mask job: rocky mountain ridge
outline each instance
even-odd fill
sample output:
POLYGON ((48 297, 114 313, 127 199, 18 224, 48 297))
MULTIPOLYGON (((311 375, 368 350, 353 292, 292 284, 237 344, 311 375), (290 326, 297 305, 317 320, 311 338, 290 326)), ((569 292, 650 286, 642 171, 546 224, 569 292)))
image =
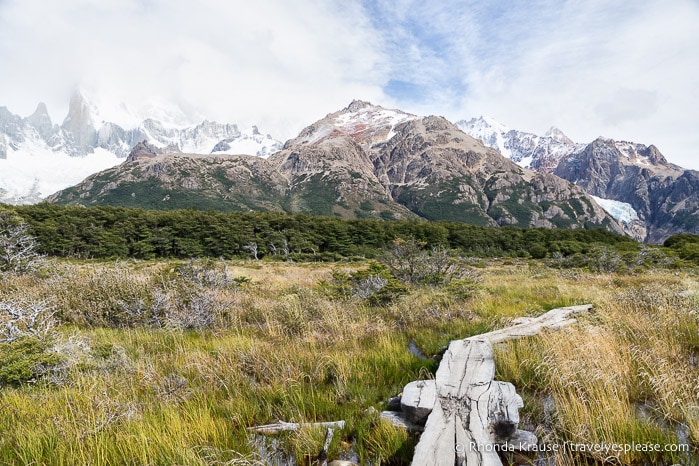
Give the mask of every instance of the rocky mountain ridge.
POLYGON ((462 119, 454 124, 464 132, 480 140, 486 145, 497 150, 502 154, 525 168, 530 168, 542 172, 551 173, 558 164, 561 158, 583 149, 585 145, 576 143, 569 138, 559 129, 552 126, 543 136, 511 129, 491 118, 481 116, 467 121, 462 119))
POLYGON ((282 149, 266 159, 244 156, 208 156, 180 154, 148 155, 133 158, 119 166, 90 177, 83 183, 53 195, 49 200, 66 204, 98 205, 102 204, 156 206, 160 208, 216 206, 220 210, 273 210, 353 217, 398 218, 421 218, 458 221, 474 224, 580 228, 598 226, 621 232, 619 225, 581 189, 551 174, 534 172, 523 168, 463 132, 444 118, 435 116, 422 117, 354 100, 347 108, 330 114, 302 130, 297 137, 286 142, 282 149))
POLYGON ((479 139, 485 144, 498 150, 521 165, 530 167, 542 173, 552 173, 577 185, 596 198, 601 205, 614 214, 629 235, 641 241, 659 243, 671 235, 684 232, 699 234, 699 172, 684 169, 668 162, 661 152, 654 146, 600 137, 588 144, 574 143, 559 130, 552 130, 543 136, 512 130, 489 118, 482 117, 456 123, 461 129, 479 139))

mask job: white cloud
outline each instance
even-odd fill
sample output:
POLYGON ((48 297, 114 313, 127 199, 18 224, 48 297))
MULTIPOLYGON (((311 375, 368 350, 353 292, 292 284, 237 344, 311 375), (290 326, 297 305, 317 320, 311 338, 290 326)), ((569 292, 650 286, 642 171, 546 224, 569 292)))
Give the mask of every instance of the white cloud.
POLYGON ((553 2, 548 6, 558 14, 542 21, 534 14, 520 19, 532 30, 521 42, 499 42, 491 48, 491 57, 480 57, 478 71, 468 77, 471 91, 464 101, 462 110, 466 115, 489 114, 510 126, 542 133, 550 124, 560 127, 577 141, 586 142, 600 135, 655 145, 673 162, 699 169, 699 161, 695 157, 699 134, 694 129, 699 118, 699 97, 696 90, 696 77, 699 72, 699 28, 699 8, 695 2, 677 0, 664 2, 553 2))
POLYGON ((60 121, 65 114, 69 95, 78 84, 97 100, 123 101, 133 110, 151 101, 173 102, 189 113, 214 119, 258 125, 285 138, 322 115, 347 104, 355 96, 378 99, 382 96, 379 64, 382 58, 374 49, 373 31, 367 24, 361 9, 339 2, 324 2, 320 0, 270 1, 262 2, 203 0, 195 3, 184 0, 121 1, 65 0, 50 2, 35 0, 8 0, 0 4, 0 58, 4 71, 0 77, 0 102, 17 113, 31 113, 39 100, 46 100, 53 117, 60 121))
POLYGON ((265 0, 260 2, 204 0, 194 3, 184 0, 54 0, 0 0, 0 103, 21 114, 30 113, 41 99, 59 122, 65 114, 70 92, 77 83, 112 107, 124 100, 132 110, 174 103, 191 116, 257 125, 281 139, 293 136, 302 127, 358 98, 422 114, 436 113, 455 120, 486 113, 512 127, 540 133, 555 124, 580 143, 601 135, 656 145, 673 162, 699 169, 699 159, 693 158, 699 143, 699 91, 695 84, 699 71, 699 5, 693 0, 642 0, 635 2, 616 0, 533 0, 529 2, 507 2, 503 0, 453 0, 445 3, 410 0, 364 0, 362 4, 337 0, 265 0))

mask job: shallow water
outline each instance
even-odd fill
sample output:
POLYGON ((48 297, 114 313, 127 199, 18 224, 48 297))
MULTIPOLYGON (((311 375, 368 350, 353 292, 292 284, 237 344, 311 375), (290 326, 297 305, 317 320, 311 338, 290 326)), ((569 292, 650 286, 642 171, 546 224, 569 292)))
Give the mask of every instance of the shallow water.
POLYGON ((408 348, 409 352, 418 358, 424 361, 426 361, 430 359, 423 353, 413 340, 411 340, 408 345, 408 348))

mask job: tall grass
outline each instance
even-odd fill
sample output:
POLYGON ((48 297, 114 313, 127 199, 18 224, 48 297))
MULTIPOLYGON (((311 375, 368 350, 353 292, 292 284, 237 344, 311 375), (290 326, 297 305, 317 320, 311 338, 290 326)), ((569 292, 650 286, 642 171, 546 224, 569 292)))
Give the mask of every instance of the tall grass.
MULTIPOLYGON (((115 268, 112 264, 65 265, 73 279, 70 283, 61 276, 45 280, 17 278, 25 294, 52 298, 62 317, 73 325, 63 327, 62 343, 65 356, 79 363, 64 367, 65 376, 59 385, 45 380, 29 386, 0 388, 0 463, 77 464, 202 464, 255 461, 256 455, 246 428, 275 421, 310 422, 345 419, 348 425, 335 442, 334 453, 354 444, 355 453, 369 461, 386 460, 389 448, 379 449, 370 439, 402 435, 365 412, 370 406, 380 408, 384 400, 400 391, 406 383, 419 377, 426 364, 408 352, 408 339, 389 321, 389 316, 358 301, 340 301, 329 298, 308 282, 308 275, 315 275, 316 267, 273 265, 283 275, 277 278, 272 271, 252 269, 250 284, 240 288, 214 290, 222 311, 210 328, 194 331, 150 325, 137 325, 105 313, 125 299, 150 301, 154 287, 164 283, 172 291, 171 272, 177 263, 115 268), (82 343, 79 348, 64 343, 77 332, 82 343), (51 293, 57 282, 66 287, 51 293)), ((314 458, 320 451, 315 434, 285 438, 283 443, 300 458, 314 458)), ((15 289, 4 282, 6 294, 15 289)), ((234 274, 244 268, 231 268, 234 274)))
MULTIPOLYGON (((699 288, 694 275, 661 273, 632 276, 554 270, 537 263, 493 263, 480 269, 481 283, 464 294, 442 286, 414 286, 388 304, 376 306, 357 296, 335 296, 320 284, 330 279, 333 267, 321 264, 238 262, 211 265, 176 262, 107 263, 56 262, 56 272, 45 276, 9 276, 0 281, 0 300, 16 296, 50 302, 64 321, 51 346, 63 361, 50 377, 17 387, 0 387, 0 464, 254 464, 261 460, 247 428, 280 420, 294 422, 347 420, 347 428, 336 432, 330 451, 331 459, 353 452, 363 464, 408 464, 415 438, 379 420, 378 414, 387 398, 400 392, 409 381, 432 376, 437 363, 417 358, 407 348, 413 341, 429 358, 450 341, 509 324, 513 317, 537 315, 553 307, 593 302, 596 310, 572 328, 508 343, 496 349, 497 379, 513 382, 526 400, 522 421, 548 443, 650 442, 678 443, 675 426, 687 425, 692 443, 699 442, 698 394, 699 328, 697 298, 677 296, 683 290, 699 288), (201 309, 205 325, 187 325, 183 318, 201 309), (196 267, 207 266, 214 275, 198 275, 196 267)), ((304 464, 313 464, 323 445, 325 430, 305 429, 279 438, 280 445, 304 464)), ((622 463, 685 461, 680 455, 622 455, 616 459, 622 463)), ((604 458, 560 453, 558 464, 584 464, 604 458)), ((341 267, 351 272, 365 263, 341 267)))
MULTIPOLYGON (((589 295, 595 295, 596 307, 592 315, 580 319, 580 323, 566 331, 545 333, 533 339, 508 343, 497 350, 496 366, 501 377, 528 391, 552 397, 554 407, 546 435, 560 443, 569 442, 588 445, 641 443, 665 445, 680 443, 677 432, 683 425, 689 428, 691 442, 696 443, 697 410, 699 405, 699 370, 694 363, 699 335, 696 301, 679 296, 685 285, 697 286, 694 279, 684 280, 668 275, 655 275, 651 281, 649 277, 589 276, 579 286, 564 282, 565 288, 590 286, 589 295)), ((687 460, 686 455, 675 453, 622 452, 611 455, 620 464, 667 464, 687 460)), ((560 458, 561 464, 588 464, 588 460, 609 461, 609 453, 568 454, 560 458)))

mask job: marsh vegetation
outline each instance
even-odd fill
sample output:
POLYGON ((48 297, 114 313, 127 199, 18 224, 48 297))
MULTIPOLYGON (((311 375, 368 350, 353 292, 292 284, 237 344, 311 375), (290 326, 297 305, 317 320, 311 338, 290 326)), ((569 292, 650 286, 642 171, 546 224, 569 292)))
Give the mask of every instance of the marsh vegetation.
MULTIPOLYGON (((353 458, 362 464, 409 464, 416 435, 398 430, 378 417, 388 398, 398 394, 409 381, 432 378, 438 365, 433 358, 449 341, 506 326, 516 317, 539 315, 552 308, 593 302, 595 309, 570 328, 504 344, 496 347, 496 379, 513 383, 524 398, 522 427, 536 432, 542 445, 651 444, 688 447, 690 452, 643 451, 607 453, 561 450, 519 460, 534 464, 546 457, 552 464, 691 464, 699 458, 694 448, 699 442, 699 279, 696 268, 659 249, 640 249, 616 271, 600 266, 601 258, 578 264, 564 263, 565 257, 493 259, 465 257, 457 251, 410 240, 394 240, 377 258, 322 262, 239 259, 96 260, 45 258, 29 270, 3 270, 0 282, 0 464, 260 464, 260 445, 247 428, 279 421, 307 423, 346 420, 347 426, 335 433, 328 458, 353 458)), ((315 464, 325 439, 325 429, 306 428, 278 436, 276 445, 301 464, 315 464)))
MULTIPOLYGON (((514 383, 525 398, 523 421, 537 431, 542 442, 695 444, 699 439, 697 400, 699 329, 696 298, 691 292, 699 287, 693 271, 653 271, 631 275, 553 269, 538 261, 479 261, 471 271, 472 277, 435 285, 396 283, 398 291, 378 301, 351 289, 367 277, 391 272, 377 263, 303 264, 245 261, 76 262, 53 261, 50 275, 5 274, 0 290, 3 313, 10 305, 27 313, 38 303, 55 325, 43 332, 4 339, 0 360, 0 456, 2 463, 74 464, 171 464, 254 463, 256 456, 246 428, 275 421, 312 422, 345 419, 348 424, 331 445, 331 457, 337 458, 351 450, 363 464, 407 464, 415 438, 379 421, 376 412, 409 381, 432 377, 437 363, 416 357, 408 348, 411 342, 427 355, 434 355, 449 341, 505 325, 512 317, 537 315, 549 308, 595 302, 595 312, 573 328, 506 344, 496 351, 497 378, 514 383)), ((310 429, 286 435, 281 442, 302 463, 312 463, 322 447, 325 431, 310 429)), ((623 464, 681 461, 680 453, 633 453, 618 457, 623 464)), ((556 459, 556 464, 580 464, 603 457, 572 455, 556 459)))

